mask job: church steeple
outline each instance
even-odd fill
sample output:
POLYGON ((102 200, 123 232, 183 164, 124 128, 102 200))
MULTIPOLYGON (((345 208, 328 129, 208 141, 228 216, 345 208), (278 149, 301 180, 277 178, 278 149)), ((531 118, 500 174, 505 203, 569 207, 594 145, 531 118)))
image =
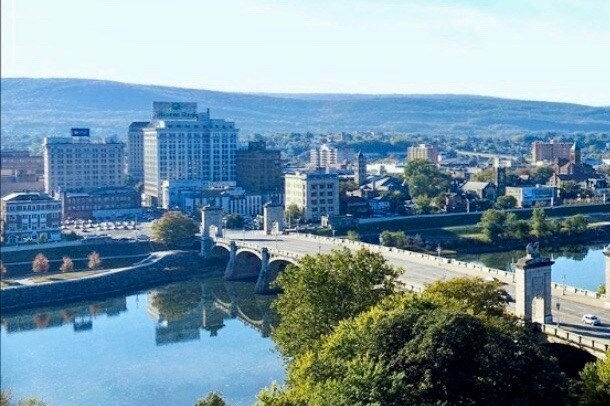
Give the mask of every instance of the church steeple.
POLYGON ((366 182, 366 159, 361 151, 359 151, 356 157, 354 172, 354 180, 357 185, 360 186, 366 182))

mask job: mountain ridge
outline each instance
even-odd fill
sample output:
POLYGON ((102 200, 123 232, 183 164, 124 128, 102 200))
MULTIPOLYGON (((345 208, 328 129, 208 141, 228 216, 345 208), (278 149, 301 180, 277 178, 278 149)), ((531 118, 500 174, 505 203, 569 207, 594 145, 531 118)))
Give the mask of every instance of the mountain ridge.
POLYGON ((307 132, 370 131, 390 133, 425 133, 434 134, 503 135, 521 133, 545 133, 610 132, 610 107, 596 107, 570 103, 519 100, 475 95, 432 94, 407 94, 245 93, 153 85, 145 85, 93 79, 54 78, 1 78, 2 136, 12 144, 32 144, 40 141, 43 135, 66 135, 70 127, 90 127, 94 135, 114 135, 125 138, 129 122, 150 120, 153 101, 196 101, 201 109, 210 108, 213 117, 235 121, 242 134, 285 132, 307 132))

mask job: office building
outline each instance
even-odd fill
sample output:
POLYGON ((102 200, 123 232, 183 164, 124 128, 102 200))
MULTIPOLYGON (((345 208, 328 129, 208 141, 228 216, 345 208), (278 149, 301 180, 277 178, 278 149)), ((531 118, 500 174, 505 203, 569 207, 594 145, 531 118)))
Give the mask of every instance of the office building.
POLYGON ((257 193, 283 190, 283 183, 280 151, 267 149, 264 141, 249 142, 248 149, 236 151, 236 177, 237 185, 245 189, 249 192, 257 193))
POLYGON ((109 187, 111 188, 88 189, 80 191, 70 191, 61 193, 62 211, 63 218, 78 218, 82 219, 105 218, 115 218, 121 216, 134 216, 141 213, 141 198, 139 193, 132 187, 109 187))
POLYGON ((413 146, 408 148, 407 153, 407 160, 410 161, 418 159, 421 159, 429 161, 435 164, 439 162, 438 155, 439 157, 439 152, 437 148, 433 146, 425 144, 420 144, 417 146, 413 146))
POLYGON ((556 198, 556 188, 552 186, 540 185, 535 186, 513 187, 506 187, 506 196, 512 196, 516 199, 518 208, 536 207, 545 206, 553 206, 556 198))
POLYGON ((337 174, 328 172, 319 171, 311 172, 298 172, 285 175, 285 208, 295 205, 301 210, 303 221, 320 221, 322 215, 329 215, 331 216, 339 214, 339 178, 337 174))
POLYGON ((44 189, 44 176, 43 157, 40 155, 30 155, 29 151, 21 150, 4 150, 0 152, 0 169, 1 173, 0 184, 0 190, 3 197, 14 192, 29 191, 37 191, 42 192, 44 189))
POLYGON ((17 244, 32 241, 38 242, 51 241, 59 241, 61 238, 60 223, 61 219, 61 203, 44 193, 38 192, 23 192, 19 193, 15 193, 2 197, 1 204, 1 209, 0 227, 3 244, 17 244))
POLYGON ((149 123, 147 122, 134 122, 130 124, 128 133, 127 154, 127 175, 135 182, 142 182, 144 179, 144 153, 143 130, 149 123))
POLYGON ((337 168, 344 162, 343 155, 338 148, 331 146, 327 144, 323 144, 318 147, 310 149, 310 168, 313 170, 329 168, 337 168))
POLYGON ((580 149, 573 143, 563 143, 552 140, 549 142, 543 142, 537 141, 532 144, 532 162, 535 163, 544 162, 548 163, 553 162, 556 160, 565 160, 576 163, 580 163, 580 149))
POLYGON ((234 123, 219 119, 210 119, 210 112, 197 112, 197 103, 183 103, 153 102, 153 119, 150 124, 142 129, 144 142, 144 204, 151 207, 170 206, 168 202, 163 201, 163 182, 182 181, 191 181, 199 187, 235 186, 235 154, 237 147, 237 130, 234 123))
POLYGON ((123 186, 125 182, 123 164, 124 166, 125 144, 109 138, 101 142, 91 142, 88 129, 72 129, 72 137, 45 137, 43 143, 44 172, 44 180, 45 192, 52 195, 58 195, 62 192, 77 189, 108 187, 118 187, 123 186))

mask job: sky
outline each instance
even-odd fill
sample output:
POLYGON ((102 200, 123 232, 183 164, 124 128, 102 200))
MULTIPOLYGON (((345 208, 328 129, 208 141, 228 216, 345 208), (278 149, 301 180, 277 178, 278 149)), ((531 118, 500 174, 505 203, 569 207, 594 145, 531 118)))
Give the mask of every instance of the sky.
POLYGON ((430 94, 437 93, 474 94, 522 99, 569 102, 610 107, 610 0, 411 0, 294 0, 216 0, 2 0, 2 77, 61 77, 88 78, 227 91, 287 93, 377 93, 430 94))

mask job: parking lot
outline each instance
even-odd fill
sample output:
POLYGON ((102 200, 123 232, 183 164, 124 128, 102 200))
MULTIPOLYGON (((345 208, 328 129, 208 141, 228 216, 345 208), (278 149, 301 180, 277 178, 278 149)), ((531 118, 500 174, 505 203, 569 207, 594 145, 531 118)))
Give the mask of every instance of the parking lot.
POLYGON ((150 238, 151 232, 152 220, 143 221, 127 220, 108 220, 97 222, 93 220, 87 220, 71 219, 62 221, 62 232, 66 233, 71 231, 84 238, 99 237, 107 236, 114 239, 145 240, 150 238))

